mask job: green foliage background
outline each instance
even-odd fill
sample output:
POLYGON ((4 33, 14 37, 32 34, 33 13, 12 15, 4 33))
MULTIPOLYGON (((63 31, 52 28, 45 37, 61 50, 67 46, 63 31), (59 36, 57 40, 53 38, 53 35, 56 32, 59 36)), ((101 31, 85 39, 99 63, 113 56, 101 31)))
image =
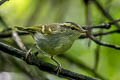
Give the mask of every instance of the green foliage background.
MULTIPOLYGON (((70 21, 75 22, 81 25, 86 25, 85 5, 84 4, 83 0, 10 0, 0 6, 0 16, 2 16, 4 20, 7 24, 9 27, 20 26, 30 26, 42 24, 59 22, 63 22, 70 21)), ((120 50, 116 50, 114 49, 101 46, 100 55, 100 59, 97 71, 100 75, 108 80, 119 80, 120 78, 120 50)), ((88 47, 88 39, 79 39, 81 40, 76 40, 71 49, 66 52, 65 56, 67 56, 69 57, 76 62, 79 63, 83 64, 91 68, 92 69, 94 65, 95 59, 95 50, 97 46, 96 44, 92 42, 90 47, 88 47)), ((120 9, 119 4, 120 6, 120 1, 118 0, 99 0, 99 1, 104 8, 108 10, 109 10, 109 12, 114 18, 115 19, 120 17, 120 9)), ((66 59, 62 57, 57 57, 57 58, 62 65, 62 67, 63 67, 72 71, 80 73, 94 77, 94 75, 89 71, 84 69, 77 65, 73 63, 75 62, 70 62, 66 59)), ((91 16, 92 24, 99 24, 104 22, 109 21, 98 9, 92 2, 90 6, 91 8, 91 16)), ((120 45, 120 38, 119 34, 109 34, 111 35, 103 36, 102 42, 103 41, 104 41, 115 44, 120 45)), ((21 36, 21 38, 24 44, 28 47, 30 47, 33 43, 33 39, 30 37, 32 36, 21 36)), ((67 80, 65 79, 59 78, 50 74, 46 73, 43 73, 51 80, 67 80)), ((15 71, 13 72, 21 73, 17 75, 21 75, 25 74, 18 68, 14 67, 10 72, 15 71)), ((2 40, 12 45, 16 46, 14 42, 10 39, 12 38, 10 38, 2 39, 2 40)), ((31 71, 34 75, 39 76, 35 69, 33 68, 32 67, 33 71, 31 71)), ((0 22, 0 29, 1 31, 6 28, 0 22)), ((49 58, 43 58, 47 61, 49 61, 54 64, 49 58)), ((115 29, 114 25, 110 30, 115 29)), ((23 63, 26 65, 23 61, 22 63, 23 63)), ((3 70, 1 69, 1 71, 5 71, 3 70)), ((107 31, 109 30, 104 30, 107 31)), ((10 70, 5 70, 8 71, 10 70)), ((19 79, 14 79, 17 80, 19 79)))

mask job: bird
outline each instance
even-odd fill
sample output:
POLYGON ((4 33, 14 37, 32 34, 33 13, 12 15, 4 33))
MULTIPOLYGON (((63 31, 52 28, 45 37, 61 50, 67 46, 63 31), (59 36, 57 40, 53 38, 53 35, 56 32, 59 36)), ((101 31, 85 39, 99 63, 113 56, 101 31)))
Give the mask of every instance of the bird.
MULTIPOLYGON (((54 57, 54 56, 64 53, 69 49, 70 49, 75 40, 79 39, 77 38, 82 34, 80 33, 84 33, 87 31, 85 30, 79 25, 73 22, 61 22, 63 23, 59 23, 45 24, 41 24, 37 26, 24 27, 20 27, 16 26, 15 28, 20 31, 24 31, 30 33, 32 36, 38 49, 40 53, 44 53, 50 55, 51 59, 57 64, 57 69, 56 67, 57 73, 58 75, 61 70, 61 65, 54 57)), ((29 54, 30 53, 26 54, 29 55, 29 54)))

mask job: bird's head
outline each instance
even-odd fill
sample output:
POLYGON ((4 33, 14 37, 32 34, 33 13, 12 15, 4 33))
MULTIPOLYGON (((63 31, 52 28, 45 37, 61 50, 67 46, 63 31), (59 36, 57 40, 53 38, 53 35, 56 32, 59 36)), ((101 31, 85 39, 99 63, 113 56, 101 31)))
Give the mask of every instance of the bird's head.
POLYGON ((74 32, 85 33, 87 31, 85 30, 79 25, 73 22, 63 22, 65 23, 61 23, 61 26, 65 28, 66 30, 74 32))

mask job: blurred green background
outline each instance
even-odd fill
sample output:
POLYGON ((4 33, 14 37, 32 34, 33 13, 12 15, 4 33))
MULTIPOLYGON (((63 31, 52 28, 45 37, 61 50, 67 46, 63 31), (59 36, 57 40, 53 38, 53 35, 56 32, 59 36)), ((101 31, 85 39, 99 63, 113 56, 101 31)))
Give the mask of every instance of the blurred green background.
MULTIPOLYGON (((74 22, 81 25, 87 25, 86 22, 86 7, 84 3, 85 0, 10 0, 1 5, 0 8, 0 15, 9 27, 20 26, 31 26, 35 25, 52 23, 69 21, 74 22)), ((77 40, 76 40, 71 49, 66 52, 66 54, 57 57, 57 60, 61 63, 63 68, 70 70, 74 72, 80 73, 82 74, 100 78, 108 80, 120 80, 120 50, 118 50, 106 47, 100 46, 100 50, 99 59, 97 70, 94 69, 95 61, 95 52, 98 45, 91 41, 91 44, 89 48, 88 45, 89 39, 79 39, 77 40)), ((33 66, 28 65, 24 62, 23 61, 10 56, 5 54, 2 52, 0 52, 0 72, 5 72, 4 75, 6 76, 10 75, 12 79, 13 80, 65 80, 67 79, 57 77, 51 74, 41 71, 37 68, 33 66)), ((98 0, 100 3, 104 8, 104 9, 108 11, 114 19, 119 18, 120 16, 120 0, 98 0)), ((96 6, 94 2, 90 2, 90 6, 89 4, 91 15, 91 24, 98 24, 109 21, 101 12, 96 6)), ((102 37, 102 41, 105 41, 114 44, 120 45, 120 38, 119 34, 111 34, 102 37)), ((28 36, 20 36, 23 42, 27 48, 30 48, 34 42, 31 36, 27 35, 28 36)), ((14 41, 10 38, 3 38, 5 39, 0 39, 0 40, 16 47, 18 47, 17 46, 14 41)), ((4 30, 6 27, 0 21, 0 31, 4 30)), ((48 57, 43 57, 44 60, 49 61, 49 62, 54 64, 53 60, 52 62, 48 57)), ((114 25, 110 30, 116 29, 114 25)), ((99 30, 94 31, 98 33, 99 30)), ((105 31, 109 31, 109 29, 107 30, 102 30, 105 31)), ((10 79, 6 79, 4 80, 8 80, 10 79)), ((4 74, 2 73, 0 73, 0 74, 4 74)))

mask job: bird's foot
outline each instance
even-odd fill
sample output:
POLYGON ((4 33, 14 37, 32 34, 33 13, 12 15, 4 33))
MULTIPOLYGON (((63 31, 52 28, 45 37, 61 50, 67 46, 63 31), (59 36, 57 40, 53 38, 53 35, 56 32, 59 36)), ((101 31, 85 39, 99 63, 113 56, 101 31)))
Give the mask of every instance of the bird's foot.
POLYGON ((30 55, 32 55, 32 54, 31 50, 33 49, 29 49, 26 54, 25 56, 25 60, 27 60, 30 55))
POLYGON ((59 74, 60 73, 62 68, 61 65, 62 64, 59 64, 56 69, 57 73, 58 76, 59 74))

